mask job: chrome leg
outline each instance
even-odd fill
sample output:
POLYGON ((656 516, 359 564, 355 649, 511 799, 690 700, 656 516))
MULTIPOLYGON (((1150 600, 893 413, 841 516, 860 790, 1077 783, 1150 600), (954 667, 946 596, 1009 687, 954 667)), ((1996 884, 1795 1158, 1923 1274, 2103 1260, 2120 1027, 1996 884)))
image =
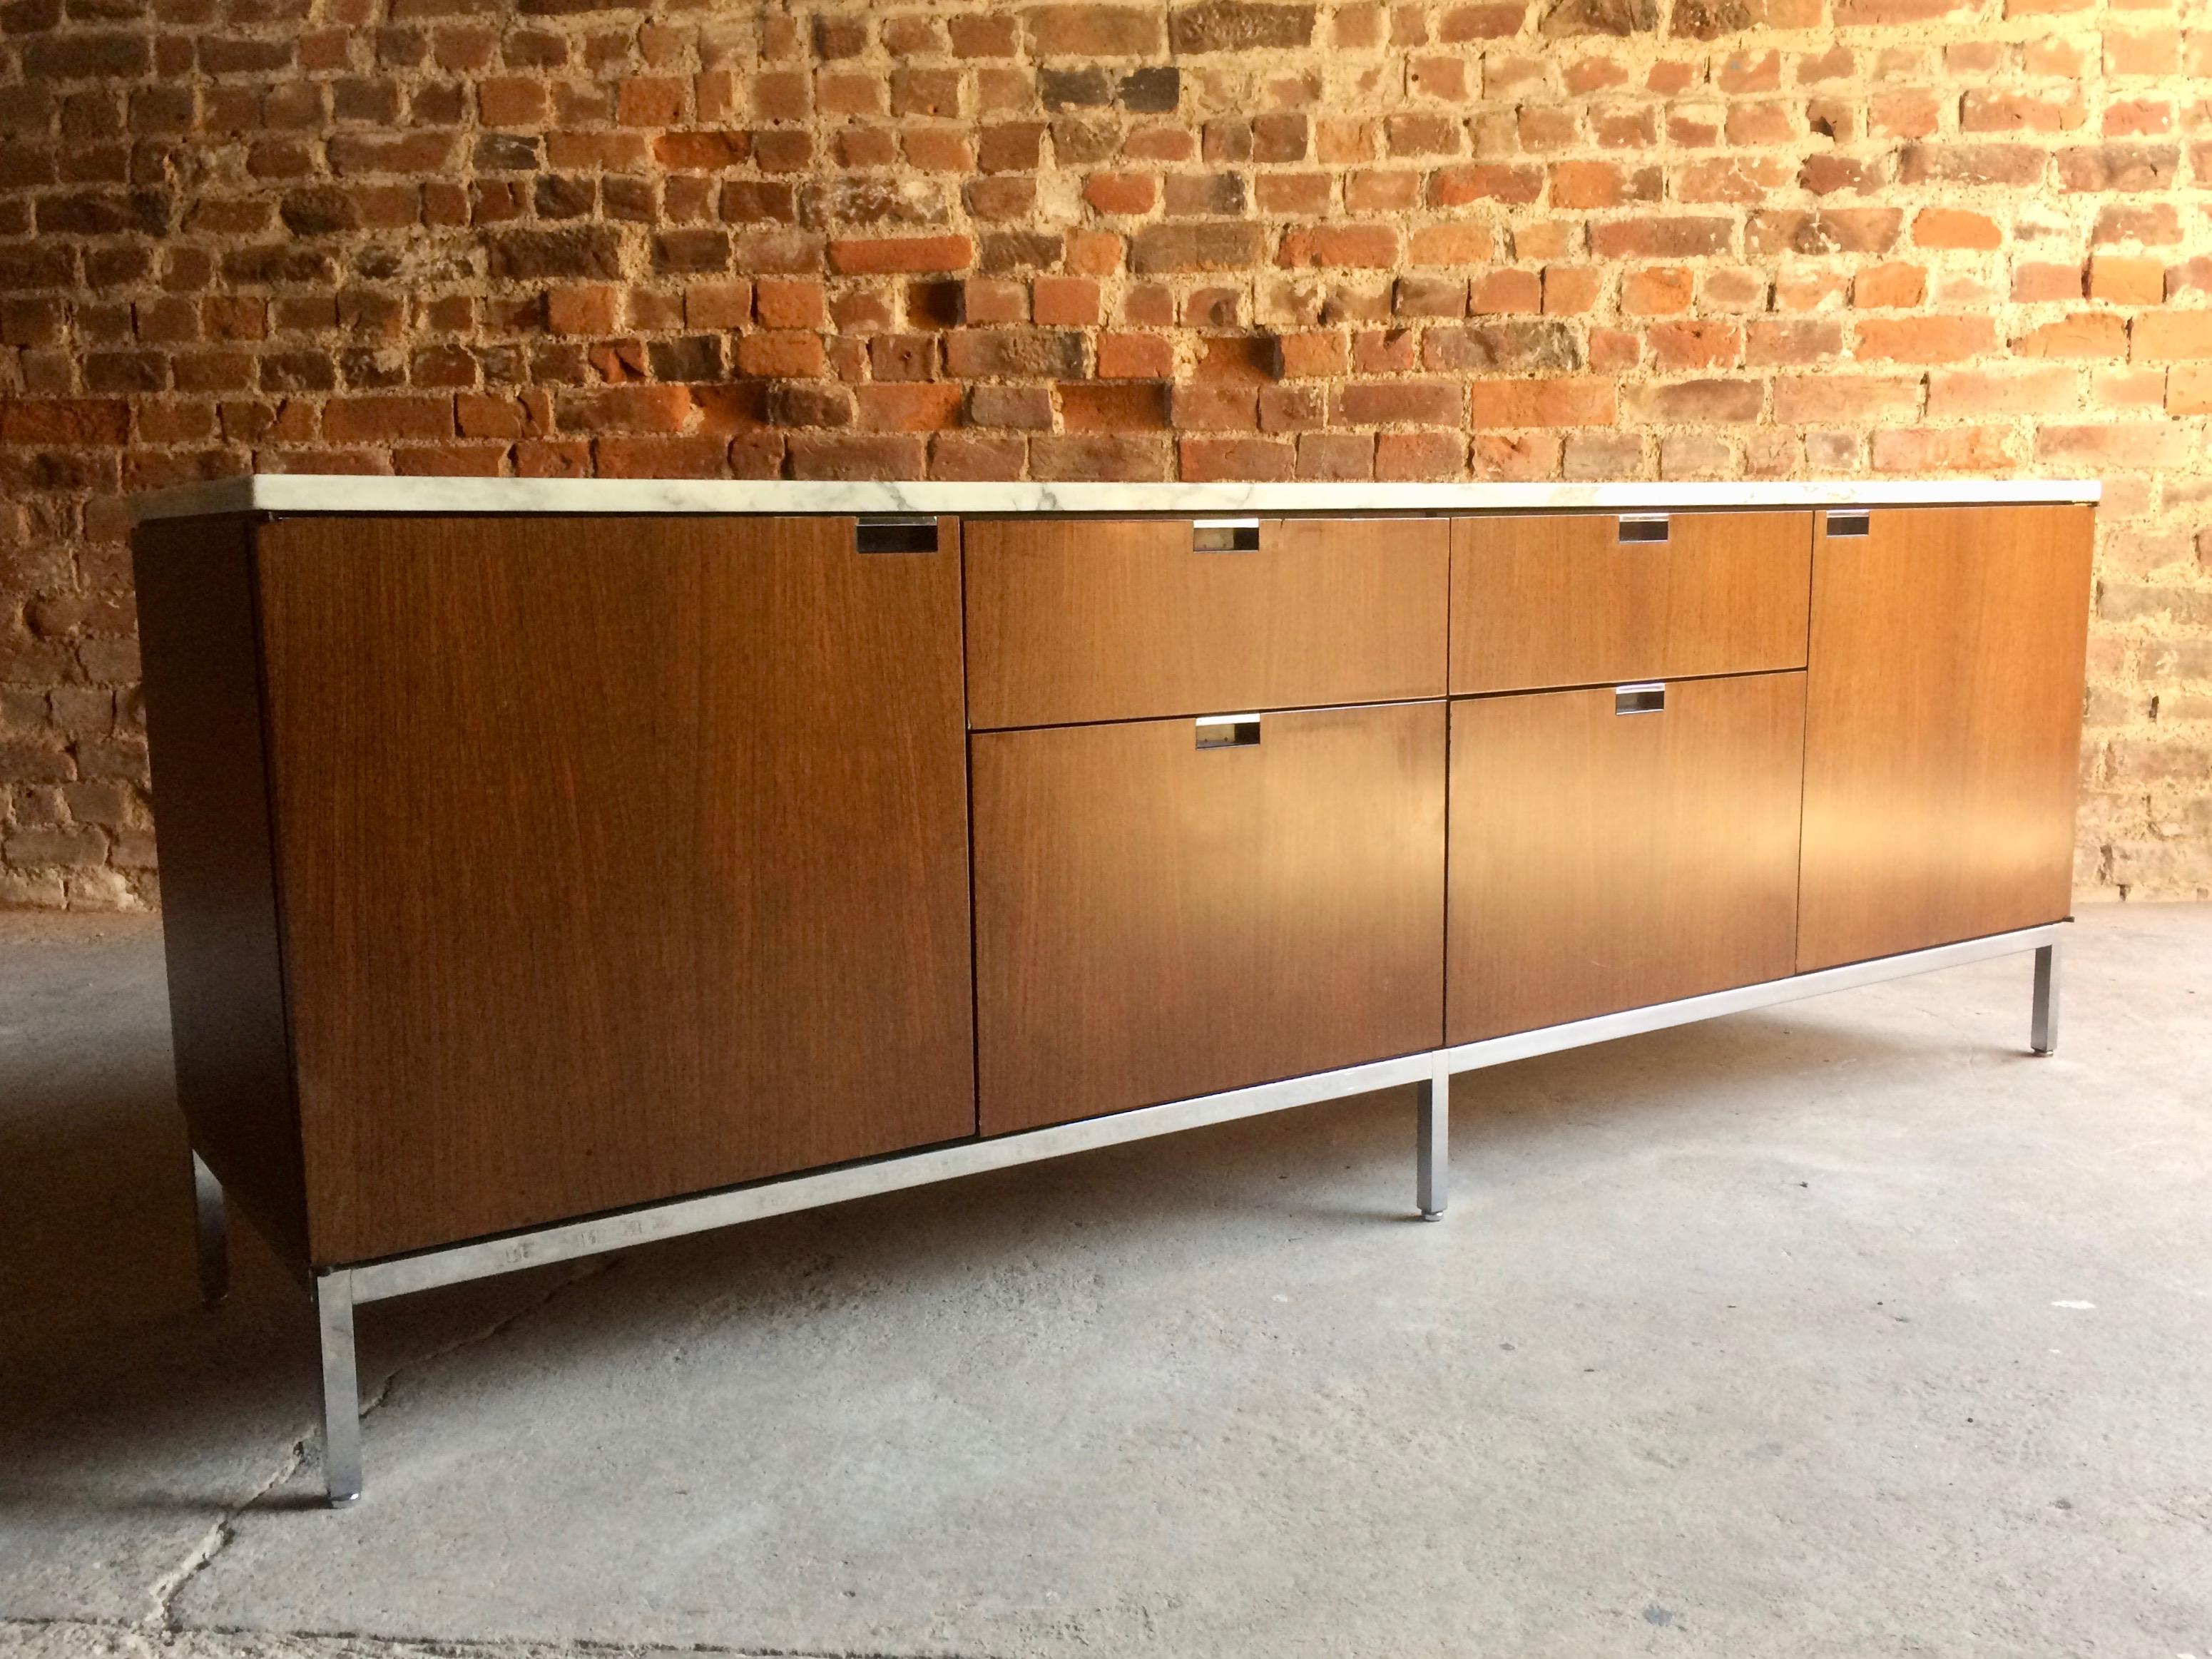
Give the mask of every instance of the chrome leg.
POLYGON ((324 1465, 329 1502, 333 1508, 351 1503, 359 1497, 362 1487, 359 1397, 356 1357, 353 1285, 349 1271, 342 1269, 317 1275, 316 1297, 319 1331, 324 1427, 324 1465))
POLYGON ((228 1267, 225 1201, 222 1186, 195 1151, 190 1157, 195 1200, 198 1271, 204 1303, 211 1307, 223 1300, 228 1292, 228 1267))
POLYGON ((2058 947, 2056 942, 2039 947, 2034 953, 2031 1048, 2035 1054, 2048 1055, 2056 1051, 2060 1008, 2058 947))
POLYGON ((1449 1075, 1440 1068, 1431 1079, 1418 1085, 1417 1201, 1422 1220, 1438 1221, 1449 1201, 1449 1075))

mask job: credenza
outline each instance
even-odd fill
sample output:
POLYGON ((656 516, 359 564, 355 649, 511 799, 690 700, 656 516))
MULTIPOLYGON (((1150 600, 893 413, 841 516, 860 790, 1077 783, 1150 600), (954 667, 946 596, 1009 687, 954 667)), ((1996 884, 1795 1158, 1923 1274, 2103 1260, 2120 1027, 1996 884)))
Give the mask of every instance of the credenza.
POLYGON ((141 497, 135 545, 178 1086, 192 1146, 204 1289, 222 1292, 228 1200, 313 1291, 321 1325, 326 1485, 334 1503, 361 1490, 354 1309, 362 1302, 1016 1163, 1396 1085, 1416 1090, 1415 1206, 1432 1220, 1446 1207, 1448 1079, 1509 1060, 1996 955, 2033 953, 2032 1048, 2055 1042, 2059 928, 2069 915, 2095 483, 2010 482, 1552 485, 1091 485, 474 480, 260 476, 141 497))

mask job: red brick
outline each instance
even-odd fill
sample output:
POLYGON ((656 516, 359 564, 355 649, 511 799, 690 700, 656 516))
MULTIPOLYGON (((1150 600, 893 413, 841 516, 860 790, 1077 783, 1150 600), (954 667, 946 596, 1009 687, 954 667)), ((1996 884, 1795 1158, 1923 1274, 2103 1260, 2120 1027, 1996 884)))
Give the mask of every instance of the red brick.
POLYGON ((2015 301, 2071 301, 2084 297, 2084 269, 2077 264, 2030 262, 2014 266, 2011 295, 2015 301))
POLYGON ((1467 440, 1458 434, 1437 432, 1382 433, 1375 437, 1374 476, 1382 480, 1449 479, 1462 476, 1466 464, 1467 440))
POLYGON ((1297 476, 1297 452, 1291 441, 1248 436, 1231 438, 1212 437, 1185 437, 1178 442, 1179 477, 1187 481, 1237 480, 1285 480, 1297 476))
POLYGON ((842 276, 957 271, 971 269, 975 262, 975 244, 964 235, 939 235, 911 238, 836 239, 829 244, 828 253, 831 267, 842 276))
POLYGON ((16 398, 0 401, 0 444, 46 447, 105 447, 120 445, 127 440, 130 426, 130 404, 120 399, 16 398))
POLYGON ((334 398, 323 407, 322 435, 326 441, 340 444, 386 443, 407 440, 450 437, 454 434, 454 405, 451 397, 376 396, 334 398))
POLYGON ((1999 427, 1953 427, 1936 428, 1882 428, 1873 434, 1871 459, 1876 471, 1905 474, 1937 471, 2003 472, 2013 465, 2008 428, 1999 427))
POLYGON ((1048 481, 1146 481, 1164 479, 1170 475, 1171 453, 1165 438, 1146 434, 1068 434, 1036 436, 1030 441, 1030 462, 1032 477, 1048 481))
POLYGON ((1348 338, 1340 330, 1310 332, 1279 334, 1273 337, 1274 373, 1279 378, 1288 379, 1340 376, 1350 370, 1348 338))
POLYGON ((956 384, 942 382, 906 382, 862 386, 854 389, 855 425, 865 430, 904 432, 938 430, 958 425, 963 401, 963 389, 956 384))
POLYGON ((2166 298, 2166 262, 2160 258, 2097 253, 2090 260, 2087 292, 2090 298, 2120 305, 2157 306, 2166 298))
POLYGON ((1388 268, 1399 263, 1399 234, 1395 227, 1379 224, 1350 223, 1291 230, 1283 234, 1276 262, 1282 266, 1388 268))
POLYGON ((1871 308, 1909 307, 1921 304, 1926 294, 1926 270, 1923 267, 1902 262, 1892 262, 1862 269, 1852 280, 1851 300, 1854 307, 1871 308))
POLYGON ((2013 349, 2019 356, 2065 358, 2118 358, 2125 356, 2129 346, 2126 319, 2107 313, 2079 313, 2031 329, 2013 340, 2013 349))
POLYGON ((1930 248, 1995 249, 2002 244, 2002 231, 1994 220, 1980 213, 1947 208, 1929 208, 1922 210, 1913 219, 1912 235, 1917 246, 1930 248))
POLYGON ((1097 337, 1097 374, 1101 379, 1166 379, 1174 373, 1175 359, 1173 341, 1166 336, 1157 334, 1106 332, 1097 337))
POLYGON ((2154 362, 2212 358, 2212 311, 2172 311, 2142 314, 2134 320, 2130 331, 2132 359, 2138 362, 2154 362))
POLYGON ((1977 369, 1942 370, 1930 374, 1928 384, 1928 413, 1934 417, 1971 416, 2015 414, 2050 414, 2068 412, 2076 406, 2075 370, 2040 367, 1996 372, 1977 369))
POLYGON ((1468 383, 1473 422, 1476 428, 1610 425, 1614 422, 1616 408, 1614 385, 1610 380, 1565 378, 1547 380, 1473 380, 1468 383))
POLYGON ((1647 267, 1632 271, 1623 280, 1620 308, 1625 316, 1662 315, 1688 311, 1693 300, 1694 273, 1682 267, 1647 267))
POLYGON ((1898 361, 1928 364, 1954 362, 1993 349, 1996 339, 1994 320, 1987 316, 1941 316, 1897 319, 1866 318, 1856 324, 1856 356, 1863 361, 1898 361))
POLYGON ((1536 313, 1543 309, 1543 278, 1538 271, 1509 269, 1491 271, 1474 280, 1468 309, 1475 314, 1536 313))
POLYGON ((1462 424, 1466 399, 1456 383, 1402 380, 1346 381, 1333 395, 1330 416, 1333 425, 1381 425, 1401 424, 1455 426, 1462 424))

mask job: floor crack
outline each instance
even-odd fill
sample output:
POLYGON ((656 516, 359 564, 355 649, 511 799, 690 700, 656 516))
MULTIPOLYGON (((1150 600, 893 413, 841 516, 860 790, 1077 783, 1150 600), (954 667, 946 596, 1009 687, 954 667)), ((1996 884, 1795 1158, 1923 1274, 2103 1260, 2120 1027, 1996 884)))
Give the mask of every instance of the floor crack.
POLYGON ((140 1628, 171 1631, 179 1628, 174 1613, 175 1601, 186 1585, 211 1564, 234 1540, 237 1519, 292 1476, 303 1463, 308 1443, 306 1436, 294 1441, 288 1453, 270 1474, 240 1503, 226 1510, 178 1566, 155 1582, 149 1591, 154 1605, 140 1628))
POLYGON ((279 1631, 239 1626, 164 1626, 91 1617, 0 1615, 0 1655, 10 1651, 4 1639, 11 1633, 74 1630, 147 1640, 159 1651, 184 1637, 198 1638, 202 1644, 234 1638, 240 1659, 269 1659, 279 1654, 299 1659, 300 1649, 328 1650, 330 1659, 356 1659, 364 1650, 388 1653, 394 1659, 455 1659, 455 1656, 526 1656, 526 1659, 660 1659, 688 1655, 711 1656, 715 1659, 995 1659, 986 1652, 970 1656, 933 1650, 925 1655, 884 1650, 734 1645, 714 1642, 641 1644, 590 1638, 562 1639, 397 1637, 368 1631, 310 1628, 279 1631))
MULTIPOLYGON (((244 1500, 225 1510, 178 1565, 150 1586, 151 1611, 135 1628, 143 1632, 176 1632, 182 1629, 175 1613, 177 1601, 189 1584, 209 1568, 234 1540, 239 1519, 295 1475, 305 1463, 316 1435, 312 1431, 295 1440, 275 1469, 244 1500)), ((542 1295, 459 1339, 392 1368, 374 1395, 362 1401, 360 1415, 364 1419, 387 1402, 400 1378, 461 1351, 494 1339, 521 1320, 541 1310, 570 1288, 612 1268, 617 1258, 612 1255, 591 1261, 549 1287, 542 1295)))
POLYGON ((402 1376, 424 1369, 446 1358, 494 1339, 527 1317, 544 1310, 568 1290, 612 1269, 620 1257, 610 1255, 586 1260, 531 1302, 494 1320, 481 1328, 392 1368, 374 1395, 362 1401, 360 1415, 364 1419, 387 1402, 402 1376))

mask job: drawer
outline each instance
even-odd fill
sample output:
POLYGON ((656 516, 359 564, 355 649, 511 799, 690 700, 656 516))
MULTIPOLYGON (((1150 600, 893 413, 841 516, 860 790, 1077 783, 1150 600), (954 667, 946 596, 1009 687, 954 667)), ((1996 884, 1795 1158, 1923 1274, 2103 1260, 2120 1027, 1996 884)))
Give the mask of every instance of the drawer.
POLYGON ((981 733, 972 739, 980 1125, 992 1135, 1431 1048, 1442 1035, 1446 705, 1431 702, 1267 714, 1216 723, 1182 719, 981 733))
POLYGON ((1027 520, 969 521, 964 527, 969 724, 982 729, 1437 697, 1443 693, 1450 541, 1444 520, 1027 520))
POLYGON ((1797 511, 1626 515, 1589 514, 1460 519, 1452 540, 1450 688, 1454 695, 1800 668, 1806 665, 1813 514, 1797 511))
POLYGON ((1793 973, 1806 676, 1794 672, 1468 699, 1452 703, 1447 1040, 1459 1043, 1787 976, 1793 973))

